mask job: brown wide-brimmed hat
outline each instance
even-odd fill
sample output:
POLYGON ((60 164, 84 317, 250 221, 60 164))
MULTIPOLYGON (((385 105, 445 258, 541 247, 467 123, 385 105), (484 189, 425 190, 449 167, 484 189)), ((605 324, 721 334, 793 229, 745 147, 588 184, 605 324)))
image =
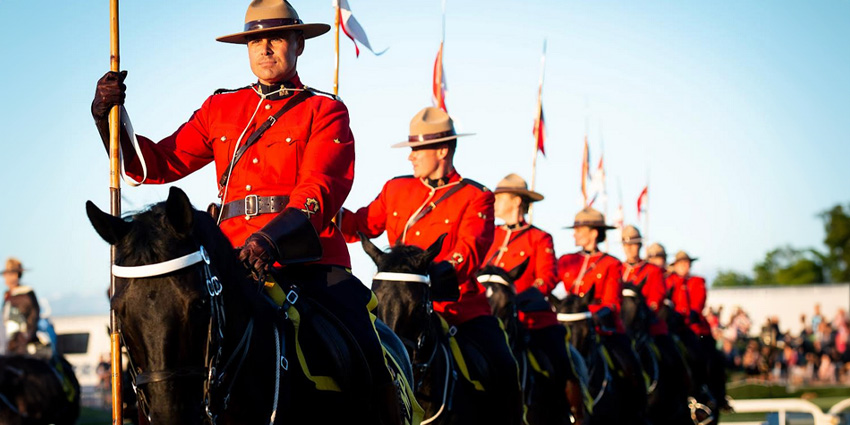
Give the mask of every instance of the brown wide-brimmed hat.
POLYGON ((321 23, 304 24, 293 7, 285 0, 255 0, 250 3, 246 13, 244 28, 242 32, 216 38, 217 41, 236 44, 247 44, 250 38, 260 34, 286 30, 301 30, 305 39, 316 37, 330 31, 330 25, 321 23))
POLYGON ((394 144, 391 148, 411 147, 415 147, 444 142, 462 137, 474 135, 472 133, 456 134, 452 119, 446 112, 439 108, 433 107, 426 107, 417 113, 410 122, 410 132, 407 141, 394 144))
POLYGON ((687 261, 692 262, 698 260, 698 258, 696 257, 691 257, 684 251, 678 251, 675 256, 674 259, 671 264, 674 264, 679 261, 687 261))
POLYGON ((21 273, 25 270, 22 265, 21 261, 13 257, 11 257, 6 260, 5 267, 2 273, 21 273))
POLYGON ((591 207, 586 207, 576 215, 572 226, 564 227, 569 229, 584 226, 598 229, 607 230, 615 229, 615 227, 606 224, 604 215, 591 207))
POLYGON ((505 193, 511 193, 516 194, 525 198, 530 202, 535 202, 543 200, 544 196, 537 192, 528 189, 528 185, 524 179, 515 173, 511 173, 505 177, 499 182, 494 190, 494 194, 505 193))
POLYGON ((641 235, 639 231, 634 225, 629 225, 622 229, 622 244, 642 244, 643 240, 641 235))
POLYGON ((666 259, 667 256, 665 248, 661 244, 657 243, 654 243, 647 248, 647 257, 650 258, 657 257, 661 257, 666 259))

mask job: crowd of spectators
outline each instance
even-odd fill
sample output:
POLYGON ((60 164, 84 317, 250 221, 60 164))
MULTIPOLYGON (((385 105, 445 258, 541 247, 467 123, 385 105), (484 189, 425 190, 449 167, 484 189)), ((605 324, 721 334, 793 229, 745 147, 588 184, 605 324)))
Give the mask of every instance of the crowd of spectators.
POLYGON ((782 331, 779 321, 776 317, 769 318, 761 327, 757 337, 750 337, 751 329, 754 325, 745 311, 737 306, 727 323, 720 323, 721 308, 708 311, 707 318, 719 348, 725 357, 727 369, 731 375, 738 373, 749 379, 784 383, 795 385, 850 383, 850 321, 845 309, 839 309, 831 319, 824 316, 820 310, 820 305, 815 305, 813 314, 809 317, 804 313, 800 319, 803 330, 797 335, 782 331))

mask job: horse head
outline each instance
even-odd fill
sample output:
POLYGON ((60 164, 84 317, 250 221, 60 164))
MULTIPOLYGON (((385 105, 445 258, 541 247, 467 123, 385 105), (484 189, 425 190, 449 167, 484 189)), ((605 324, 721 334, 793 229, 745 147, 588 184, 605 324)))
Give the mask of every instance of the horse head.
POLYGON ((365 251, 375 263, 379 272, 373 280, 372 289, 379 301, 376 313, 377 317, 389 326, 400 338, 408 349, 412 359, 416 357, 416 351, 422 348, 425 339, 429 337, 428 333, 433 330, 432 324, 436 316, 433 312, 430 282, 428 278, 428 269, 440 253, 446 234, 442 235, 430 246, 424 250, 416 246, 396 245, 386 253, 376 246, 364 235, 360 234, 361 243, 365 251))
MULTIPOLYGON (((100 210, 90 200, 86 205, 89 220, 99 235, 115 248, 115 286, 111 306, 117 317, 122 338, 129 352, 140 402, 146 404, 149 421, 163 423, 201 423, 208 373, 216 348, 220 352, 224 328, 224 307, 221 300, 222 282, 245 282, 245 277, 236 271, 241 270, 229 242, 208 214, 195 210, 182 190, 172 187, 166 200, 128 218, 115 217, 100 210)), ((239 306, 228 306, 230 314, 239 306)))
POLYGON ((645 280, 636 285, 631 283, 624 283, 622 291, 621 316, 625 329, 631 338, 636 338, 647 334, 651 315, 642 292, 642 289, 646 282, 645 280))
POLYGON ((594 329, 592 317, 589 307, 593 300, 596 288, 593 286, 582 296, 568 293, 564 299, 552 301, 558 314, 558 320, 564 324, 570 331, 570 342, 582 355, 586 357, 591 347, 591 340, 594 335, 594 329))
POLYGON ((509 271, 494 265, 488 265, 483 268, 477 273, 478 281, 485 287, 487 296, 494 316, 499 317, 504 323, 516 317, 517 311, 516 299, 517 295, 516 289, 514 283, 524 272, 529 262, 527 258, 524 262, 509 271))

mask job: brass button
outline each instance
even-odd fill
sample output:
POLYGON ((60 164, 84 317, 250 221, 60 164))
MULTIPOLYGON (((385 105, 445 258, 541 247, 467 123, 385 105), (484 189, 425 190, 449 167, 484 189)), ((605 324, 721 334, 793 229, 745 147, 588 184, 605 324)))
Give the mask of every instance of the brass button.
POLYGON ((288 143, 290 143, 292 140, 292 138, 288 137, 284 140, 288 143))
POLYGON ((525 256, 525 252, 523 251, 521 251, 520 254, 520 256, 525 256))
POLYGON ((245 188, 246 191, 250 191, 252 190, 252 186, 250 185, 246 185, 245 188))
POLYGON ((271 109, 271 104, 266 104, 265 107, 266 111, 267 110, 271 109))
POLYGON ((415 234, 416 236, 420 236, 420 231, 416 231, 415 234))
POLYGON ((258 158, 253 158, 252 162, 253 164, 257 164, 259 162, 258 158))
POLYGON ((502 261, 500 264, 500 267, 504 267, 505 265, 502 261))
POLYGON ((226 139, 226 136, 221 136, 220 140, 223 142, 226 141, 227 137, 226 139))
POLYGON ((602 277, 601 273, 597 274, 597 279, 601 279, 602 277))
POLYGON ((445 224, 449 224, 449 219, 445 219, 445 224))
POLYGON ((586 294, 584 292, 580 292, 578 295, 581 297, 582 297, 586 294))
POLYGON ((394 217, 398 215, 398 214, 395 210, 392 214, 394 217))

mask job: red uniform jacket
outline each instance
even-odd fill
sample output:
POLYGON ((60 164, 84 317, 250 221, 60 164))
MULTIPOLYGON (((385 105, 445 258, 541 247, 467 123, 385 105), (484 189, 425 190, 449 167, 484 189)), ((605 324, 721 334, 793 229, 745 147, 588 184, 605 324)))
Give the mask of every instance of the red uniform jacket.
MULTIPOLYGON (((289 195, 288 206, 304 211, 319 234, 323 249, 323 257, 318 263, 351 267, 348 251, 341 233, 330 221, 341 207, 351 188, 354 172, 354 140, 349 125, 348 111, 342 103, 321 95, 314 95, 285 113, 244 154, 232 171, 224 203, 254 195, 262 196, 289 195)), ((188 121, 173 134, 157 143, 143 137, 138 137, 148 170, 146 183, 159 184, 173 182, 215 161, 216 179, 225 171, 234 153, 237 141, 245 141, 252 132, 292 98, 275 100, 262 99, 251 87, 210 96, 188 121)), ((234 246, 241 246, 246 238, 260 229, 273 218, 275 214, 263 214, 247 220, 243 217, 235 217, 221 222, 221 228, 234 246)), ((141 179, 141 171, 136 160, 127 165, 127 174, 137 180, 141 179)), ((290 82, 299 88, 303 87, 297 75, 290 82)))
POLYGON ((485 261, 485 253, 492 243, 494 230, 493 217, 494 196, 488 189, 470 180, 459 190, 438 204, 433 210, 411 226, 407 226, 409 221, 430 203, 436 201, 448 190, 461 182, 461 176, 454 171, 447 176, 448 183, 435 189, 424 181, 410 176, 397 177, 387 182, 376 199, 367 206, 354 213, 344 209, 341 226, 348 242, 356 242, 358 230, 370 238, 377 237, 385 231, 391 244, 399 243, 416 246, 426 249, 442 234, 447 234, 440 253, 434 261, 450 261, 455 267, 460 285, 460 299, 456 302, 434 302, 434 310, 439 311, 450 324, 459 324, 476 317, 490 314, 490 309, 483 286, 476 280, 476 273, 485 261))
POLYGON ((579 252, 561 256, 558 262, 558 275, 562 280, 568 293, 582 296, 594 286, 594 304, 590 305, 590 313, 595 313, 603 307, 609 307, 614 313, 616 324, 616 332, 621 333, 626 333, 620 318, 622 291, 622 263, 614 257, 604 253, 587 254, 583 252, 579 252))
MULTIPOLYGON (((548 296, 554 288, 558 281, 552 236, 546 232, 529 224, 522 223, 518 228, 510 229, 506 226, 500 226, 495 229, 494 242, 486 256, 486 264, 493 265, 509 271, 529 259, 529 264, 525 271, 514 283, 517 293, 521 292, 533 286, 540 290, 544 295, 548 296)), ((558 325, 557 316, 553 310, 536 312, 519 312, 519 320, 529 329, 539 329, 550 326, 558 325)))
POLYGON ((704 278, 690 275, 683 277, 675 273, 671 273, 667 278, 666 285, 668 290, 672 288, 673 292, 671 297, 674 304, 675 310, 684 316, 690 327, 697 335, 711 335, 710 327, 707 322, 702 313, 705 307, 707 292, 704 278), (691 320, 691 311, 696 312, 698 320, 691 320))
MULTIPOLYGON (((637 286, 644 282, 641 291, 649 308, 655 313, 666 296, 666 289, 664 281, 663 271, 657 266, 643 261, 635 264, 623 263, 623 282, 631 283, 637 286)), ((669 331, 665 322, 654 317, 650 324, 649 331, 650 335, 666 335, 669 331)))

